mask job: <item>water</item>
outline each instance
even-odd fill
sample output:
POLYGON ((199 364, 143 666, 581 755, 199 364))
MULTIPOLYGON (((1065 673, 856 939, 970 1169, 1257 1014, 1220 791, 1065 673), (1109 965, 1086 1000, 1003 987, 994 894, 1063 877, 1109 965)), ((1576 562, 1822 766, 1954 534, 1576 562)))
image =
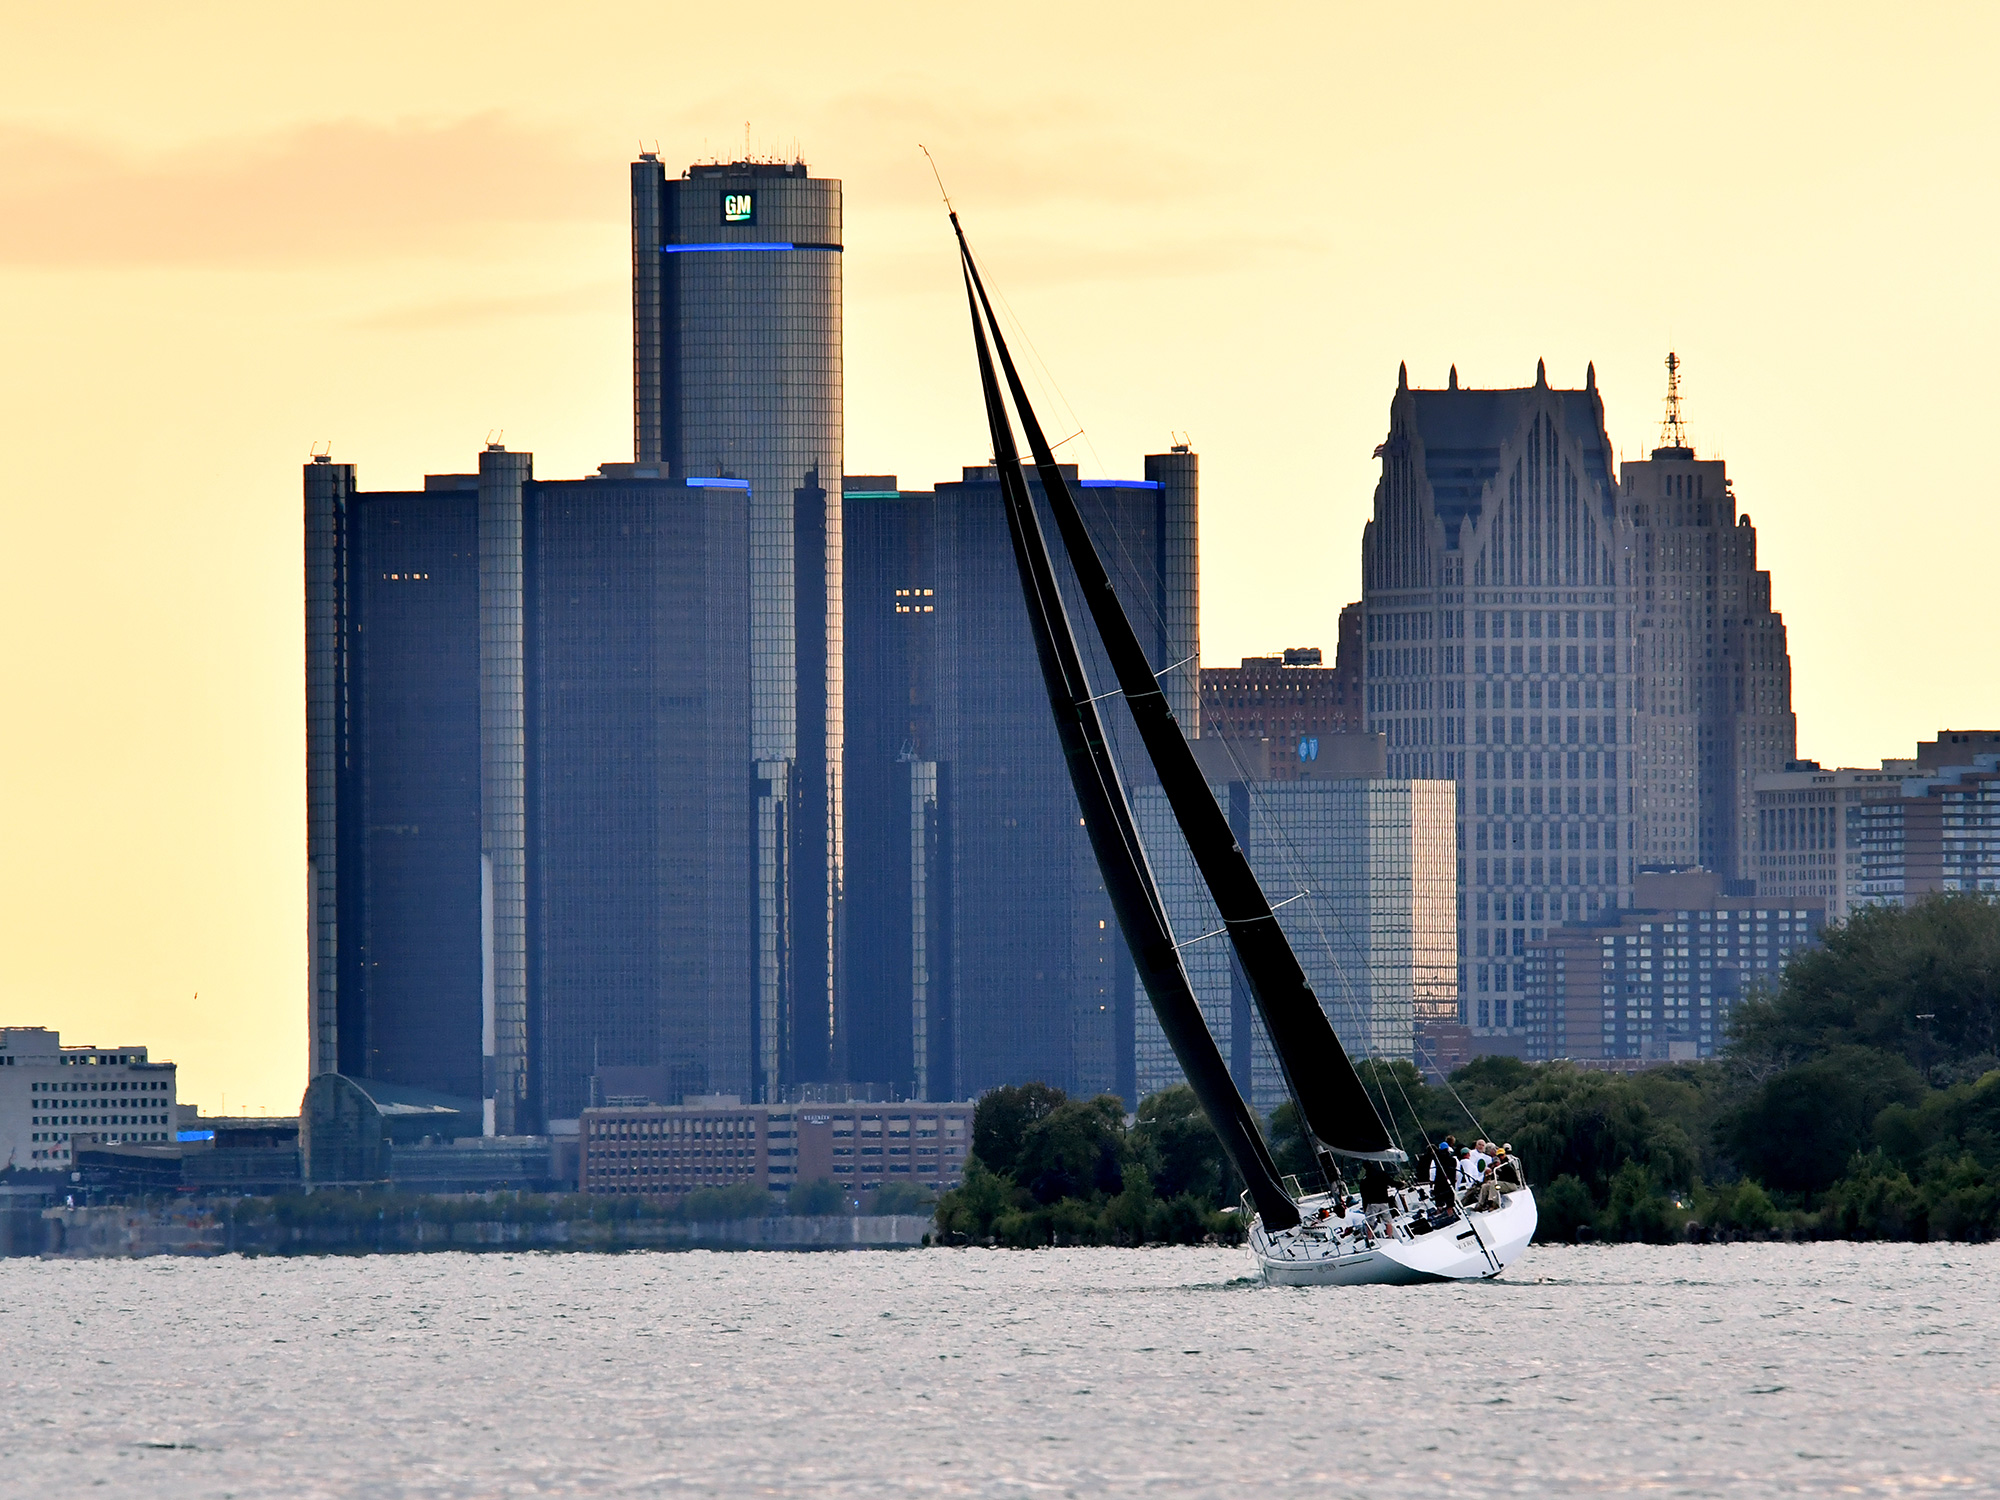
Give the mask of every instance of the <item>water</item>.
POLYGON ((1242 1252, 1209 1250, 784 1254, 444 1255, 278 1261, 0 1262, 0 1494, 69 1500, 90 1490, 150 1496, 931 1495, 1456 1495, 1991 1493, 2000 1488, 2000 1317, 1993 1246, 1751 1246, 1531 1250, 1506 1281, 1471 1287, 1273 1290, 1248 1282, 1242 1252))

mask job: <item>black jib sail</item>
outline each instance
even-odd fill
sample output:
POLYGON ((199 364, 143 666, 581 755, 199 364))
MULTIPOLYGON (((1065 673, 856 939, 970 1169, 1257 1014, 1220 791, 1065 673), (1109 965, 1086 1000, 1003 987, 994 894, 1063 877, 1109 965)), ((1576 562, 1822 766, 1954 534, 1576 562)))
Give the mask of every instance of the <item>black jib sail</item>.
POLYGON ((1134 720, 1192 854, 1224 921, 1307 1132, 1324 1148, 1344 1155, 1379 1160, 1403 1159, 1335 1033, 1207 783, 1143 652, 1036 417, 960 230, 959 240, 965 271, 974 289, 1072 566, 1134 720))
POLYGON ((1236 1087, 1203 1018, 1174 941, 1097 713, 1030 494, 999 386, 974 290, 969 255, 964 266, 987 416, 1016 559, 1041 669, 1079 808, 1121 930, 1163 1030, 1195 1094, 1268 1229, 1280 1230, 1299 1224, 1298 1210, 1284 1190, 1254 1116, 1236 1087))

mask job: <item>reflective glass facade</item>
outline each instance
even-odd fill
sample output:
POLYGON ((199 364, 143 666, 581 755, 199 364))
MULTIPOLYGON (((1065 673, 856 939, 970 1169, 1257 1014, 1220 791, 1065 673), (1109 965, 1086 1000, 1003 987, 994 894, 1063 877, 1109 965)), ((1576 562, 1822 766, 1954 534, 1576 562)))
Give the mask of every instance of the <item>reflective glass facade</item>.
POLYGON ((759 790, 749 834, 754 850, 758 965, 753 1066, 757 1098, 773 1098, 784 1081, 839 1076, 845 1047, 839 984, 843 892, 842 763, 842 363, 841 184, 811 177, 803 163, 699 163, 670 180, 657 160, 645 157, 632 165, 635 457, 664 464, 680 480, 727 479, 748 486, 751 525, 749 639, 754 776, 759 790))
MULTIPOLYGON (((1410 1058, 1414 1023, 1425 1009, 1451 997, 1456 981, 1455 786, 1441 780, 1329 779, 1221 783, 1211 786, 1343 1044, 1354 1057, 1410 1058)), ((1259 1112, 1267 1115, 1285 1096, 1281 1074, 1214 907, 1159 788, 1143 787, 1134 795, 1135 811, 1197 997, 1237 1080, 1259 1112)), ((1140 1096, 1179 1082, 1182 1074, 1149 1007, 1139 1006, 1134 1028, 1135 1082, 1140 1096)))
POLYGON ((531 485, 524 516, 528 545, 528 784, 529 952, 536 1019, 534 1065, 544 1114, 572 1118, 589 1103, 589 1078, 601 1066, 665 1067, 671 1095, 747 1092, 750 1075, 750 970, 748 712, 748 643, 741 628, 749 589, 747 501, 741 491, 623 476, 531 485))
POLYGON ((418 492, 358 493, 350 465, 307 466, 308 828, 311 870, 313 1070, 379 1078, 472 1098, 482 1093, 481 771, 479 493, 473 476, 437 476, 418 492))
MULTIPOLYGON (((848 827, 854 856, 848 920, 852 1077, 911 1089, 959 1099, 999 1084, 1041 1079, 1075 1091, 1131 1093, 1133 976, 1080 821, 1034 653, 997 481, 992 469, 974 468, 932 492, 902 491, 884 475, 848 479, 848 827)), ((1084 517, 1150 657, 1164 669, 1169 698, 1185 719, 1197 711, 1198 593, 1195 574, 1197 459, 1183 452, 1147 458, 1146 480, 1080 482, 1084 517)), ((1113 683, 1065 563, 1057 563, 1094 682, 1113 683)), ((1100 705, 1134 780, 1147 774, 1124 706, 1113 696, 1100 705)))
POLYGON ((751 934, 749 642, 743 629, 750 593, 748 493, 738 488, 695 489, 627 464, 583 482, 536 483, 530 456, 489 447, 476 475, 431 476, 422 492, 358 493, 348 467, 314 463, 306 471, 308 822, 312 915, 313 1069, 486 1100, 488 1128, 510 1134, 580 1110, 597 1065, 658 1066, 688 1092, 745 1091, 750 1080, 751 934))

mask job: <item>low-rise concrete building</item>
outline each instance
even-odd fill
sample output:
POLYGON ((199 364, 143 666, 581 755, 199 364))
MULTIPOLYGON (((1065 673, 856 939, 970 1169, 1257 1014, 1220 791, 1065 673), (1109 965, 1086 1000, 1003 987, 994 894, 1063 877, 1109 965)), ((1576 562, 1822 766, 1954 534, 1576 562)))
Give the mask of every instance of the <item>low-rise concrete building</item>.
POLYGON ((636 1104, 587 1109, 580 1118, 581 1191, 673 1200, 699 1188, 751 1183, 779 1194, 798 1183, 826 1180, 858 1193, 893 1183, 908 1183, 932 1193, 956 1186, 961 1179, 971 1136, 973 1103, 805 1103, 747 1106, 732 1096, 706 1096, 675 1106, 636 1104))
POLYGON ((145 1046, 62 1046, 59 1031, 40 1027, 0 1027, 0 1167, 31 1171, 71 1171, 76 1149, 106 1145, 169 1143, 174 1139, 175 1064, 150 1062, 145 1046))

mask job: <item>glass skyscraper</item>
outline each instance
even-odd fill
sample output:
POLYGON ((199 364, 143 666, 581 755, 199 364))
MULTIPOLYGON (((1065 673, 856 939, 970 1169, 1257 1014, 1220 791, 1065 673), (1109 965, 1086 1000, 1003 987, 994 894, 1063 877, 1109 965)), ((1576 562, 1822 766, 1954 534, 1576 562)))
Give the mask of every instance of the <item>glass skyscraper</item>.
MULTIPOLYGON (((849 771, 851 1077, 940 1098, 963 1098, 1001 1084, 1041 1080, 1078 1092, 1130 1092, 1135 979, 1078 814, 1036 659, 995 470, 978 466, 932 491, 903 491, 886 475, 848 480, 849 771)), ((1148 456, 1142 480, 1079 481, 1077 499, 1118 591, 1184 725, 1198 713, 1197 457, 1186 451, 1148 456)), ((1064 557, 1056 562, 1094 683, 1115 687, 1064 557)), ((1150 775, 1123 706, 1113 693, 1102 708, 1134 782, 1150 775)))
POLYGON ((840 181, 811 177, 804 163, 703 163, 671 179, 650 153, 632 164, 635 460, 666 465, 675 480, 740 485, 748 496, 751 532, 748 630, 752 732, 747 777, 755 782, 753 879, 757 973, 753 1010, 753 1091, 772 1100, 785 1083, 843 1076, 845 1036, 840 987, 843 886, 842 329, 842 210, 840 181))
POLYGON ((359 492, 352 467, 317 461, 305 469, 309 856, 312 899, 312 1071, 414 1086, 484 1105, 488 1131, 510 1135, 579 1113, 600 1065, 662 1068, 678 1093, 747 1092, 751 1076, 750 731, 748 502, 742 489, 667 480, 657 466, 609 465, 585 481, 535 481, 531 456, 488 447, 475 474, 428 476, 421 492, 359 492))
MULTIPOLYGON (((1305 778, 1215 781, 1210 785, 1342 1043, 1355 1058, 1409 1059, 1416 1016, 1452 1002, 1456 988, 1455 787, 1442 779, 1305 778)), ((1266 1115, 1286 1098, 1282 1075, 1213 902, 1159 786, 1138 788, 1133 808, 1187 970, 1211 1031, 1252 1107, 1266 1115)), ((1134 1030, 1135 1084, 1139 1097, 1184 1081, 1181 1070, 1149 1006, 1140 1005, 1134 1030)))

